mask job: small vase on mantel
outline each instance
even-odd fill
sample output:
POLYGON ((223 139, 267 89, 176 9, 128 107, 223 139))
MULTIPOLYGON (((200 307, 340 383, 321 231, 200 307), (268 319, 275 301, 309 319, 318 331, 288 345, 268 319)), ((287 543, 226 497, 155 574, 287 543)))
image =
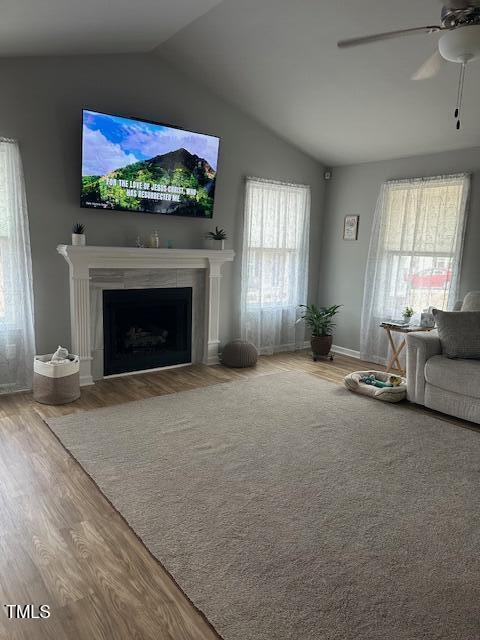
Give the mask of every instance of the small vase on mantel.
POLYGON ((80 223, 75 223, 72 228, 72 246, 85 246, 86 242, 86 237, 84 232, 86 227, 80 223))

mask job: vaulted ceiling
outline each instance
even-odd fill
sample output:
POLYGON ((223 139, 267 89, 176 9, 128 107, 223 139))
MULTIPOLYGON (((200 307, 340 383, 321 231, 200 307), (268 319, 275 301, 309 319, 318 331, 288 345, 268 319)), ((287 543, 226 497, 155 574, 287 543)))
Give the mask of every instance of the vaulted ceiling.
POLYGON ((40 0, 4 0, 0 24, 0 55, 30 55, 144 51, 154 51, 307 153, 331 165, 354 163, 478 146, 480 142, 478 115, 480 100, 480 62, 472 62, 467 72, 462 130, 457 132, 453 118, 459 69, 454 63, 447 63, 435 79, 415 82, 409 78, 434 50, 438 35, 418 35, 377 43, 351 50, 338 50, 336 40, 383 31, 439 23, 442 3, 436 0, 244 0, 40 0))
POLYGON ((467 72, 462 130, 457 132, 453 115, 456 99, 459 65, 447 63, 436 78, 422 81, 411 81, 411 76, 435 49, 438 35, 415 35, 348 50, 338 50, 336 40, 367 34, 415 26, 439 24, 442 3, 437 0, 279 0, 224 0, 219 6, 179 33, 161 47, 160 53, 193 74, 202 82, 307 152, 331 165, 353 163, 415 155, 479 145, 480 62, 473 62, 467 72))
POLYGON ((57 55, 139 52, 150 51, 181 29, 218 4, 222 0, 3 0, 0 4, 0 56, 57 55))

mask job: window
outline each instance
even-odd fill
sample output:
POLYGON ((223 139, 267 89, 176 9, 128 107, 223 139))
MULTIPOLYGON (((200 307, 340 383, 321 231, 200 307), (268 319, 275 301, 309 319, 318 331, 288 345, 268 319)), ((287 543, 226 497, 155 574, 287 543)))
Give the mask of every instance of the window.
POLYGON ((469 175, 461 174, 431 178, 393 181, 385 183, 382 187, 376 209, 365 281, 362 321, 361 352, 363 358, 382 363, 386 355, 386 346, 378 329, 379 322, 388 319, 400 319, 405 306, 412 307, 418 316, 423 309, 431 306, 442 309, 451 308, 456 300, 470 181, 469 175))
POLYGON ((310 215, 310 187, 281 183, 247 178, 242 271, 241 329, 243 338, 253 342, 262 353, 271 353, 278 350, 293 348, 303 342, 302 328, 295 324, 298 314, 298 305, 305 303, 307 294, 309 221, 310 215))
POLYGON ((18 145, 14 140, 0 138, 0 393, 30 388, 35 350, 34 341, 32 276, 28 220, 22 167, 18 145))

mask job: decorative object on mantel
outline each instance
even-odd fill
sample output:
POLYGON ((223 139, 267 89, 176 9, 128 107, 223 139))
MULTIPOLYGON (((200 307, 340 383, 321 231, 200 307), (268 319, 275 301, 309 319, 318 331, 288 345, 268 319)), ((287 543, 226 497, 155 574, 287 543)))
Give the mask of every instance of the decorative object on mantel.
POLYGON ((243 368, 252 367, 256 365, 258 357, 258 352, 256 348, 253 344, 243 340, 237 339, 225 345, 222 352, 221 358, 222 364, 228 367, 235 368, 243 368))
POLYGON ((211 231, 206 234, 207 239, 215 241, 214 244, 216 244, 218 249, 224 250, 224 244, 227 237, 225 230, 216 226, 215 231, 211 231))
POLYGON ((144 248, 145 246, 144 242, 141 236, 139 234, 136 239, 135 246, 137 248, 144 248))
POLYGON ((150 241, 150 247, 153 248, 160 248, 160 238, 158 233, 159 232, 155 230, 151 236, 150 241))
POLYGON ((85 232, 85 225, 81 223, 77 222, 72 225, 72 246, 85 246, 86 242, 85 232))
POLYGON ((358 240, 358 233, 359 215, 346 215, 344 221, 344 225, 343 240, 358 240))
POLYGON ((333 361, 333 356, 331 350, 333 339, 332 332, 335 325, 332 318, 337 314, 339 309, 343 305, 335 305, 319 308, 312 304, 310 305, 300 305, 300 307, 305 309, 305 313, 297 322, 304 320, 311 333, 311 345, 314 362, 320 357, 328 357, 333 361))
POLYGON ((167 249, 173 249, 173 241, 171 240, 167 240, 167 249))

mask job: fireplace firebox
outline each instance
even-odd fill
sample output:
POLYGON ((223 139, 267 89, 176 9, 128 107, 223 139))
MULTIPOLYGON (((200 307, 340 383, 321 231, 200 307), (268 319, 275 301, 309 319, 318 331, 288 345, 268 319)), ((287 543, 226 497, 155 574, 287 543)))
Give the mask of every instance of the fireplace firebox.
POLYGON ((125 289, 103 291, 104 364, 104 376, 182 364, 191 362, 192 326, 192 287, 181 288, 125 289))

